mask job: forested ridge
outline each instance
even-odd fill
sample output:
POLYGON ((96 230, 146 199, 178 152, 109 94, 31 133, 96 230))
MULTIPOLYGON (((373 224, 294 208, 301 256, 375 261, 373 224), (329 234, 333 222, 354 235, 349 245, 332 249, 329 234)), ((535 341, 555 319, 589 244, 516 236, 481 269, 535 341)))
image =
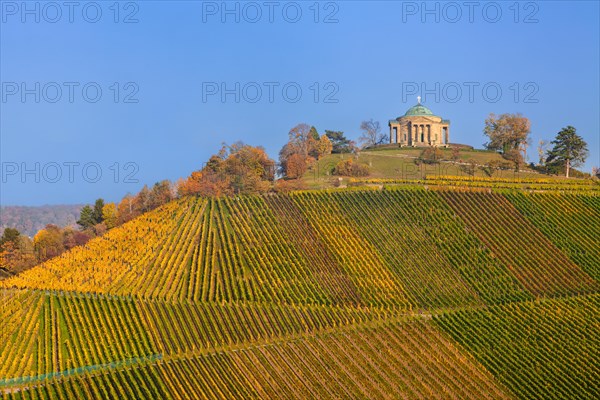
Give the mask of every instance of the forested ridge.
POLYGON ((47 225, 50 224, 62 227, 71 225, 75 225, 83 205, 55 205, 33 206, 0 206, 0 236, 6 227, 15 228, 25 235, 32 237, 47 225))

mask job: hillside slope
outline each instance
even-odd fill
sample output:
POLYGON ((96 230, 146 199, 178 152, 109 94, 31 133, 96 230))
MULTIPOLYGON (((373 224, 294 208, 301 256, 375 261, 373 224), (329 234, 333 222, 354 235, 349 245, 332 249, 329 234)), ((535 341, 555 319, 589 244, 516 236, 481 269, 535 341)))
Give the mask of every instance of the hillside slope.
MULTIPOLYGON (((516 173, 510 163, 497 152, 464 148, 457 149, 451 148, 438 148, 440 156, 439 162, 432 164, 421 163, 417 165, 416 161, 422 154, 424 148, 401 147, 385 145, 379 147, 362 150, 355 161, 369 166, 370 172, 369 177, 376 179, 403 179, 414 180, 437 176, 469 176, 462 168, 472 162, 477 166, 483 166, 491 164, 504 165, 505 167, 494 172, 494 177, 511 178, 538 178, 546 177, 524 166, 516 173)), ((304 174, 303 179, 310 189, 316 189, 331 187, 331 172, 340 161, 356 157, 350 154, 331 154, 321 158, 304 174)), ((480 168, 475 168, 474 177, 485 177, 489 176, 480 168)), ((344 183, 348 178, 343 178, 344 183)))
POLYGON ((0 345, 0 387, 8 398, 35 393, 43 398, 69 397, 180 398, 183 393, 200 398, 532 398, 598 398, 600 372, 593 361, 598 355, 598 257, 600 198, 595 194, 578 194, 472 191, 397 187, 384 190, 369 189, 216 199, 186 198, 170 203, 61 256, 1 283, 3 335, 0 345))

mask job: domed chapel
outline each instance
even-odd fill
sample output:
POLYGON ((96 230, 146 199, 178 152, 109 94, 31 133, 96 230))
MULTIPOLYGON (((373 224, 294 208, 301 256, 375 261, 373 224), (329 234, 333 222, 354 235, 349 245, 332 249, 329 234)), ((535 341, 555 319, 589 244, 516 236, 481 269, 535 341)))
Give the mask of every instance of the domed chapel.
POLYGON ((421 99, 419 95, 418 100, 418 104, 412 107, 402 116, 389 121, 390 133, 390 143, 402 146, 412 146, 416 147, 431 146, 449 146, 449 129, 450 121, 446 120, 439 116, 434 115, 430 109, 421 104, 421 99))

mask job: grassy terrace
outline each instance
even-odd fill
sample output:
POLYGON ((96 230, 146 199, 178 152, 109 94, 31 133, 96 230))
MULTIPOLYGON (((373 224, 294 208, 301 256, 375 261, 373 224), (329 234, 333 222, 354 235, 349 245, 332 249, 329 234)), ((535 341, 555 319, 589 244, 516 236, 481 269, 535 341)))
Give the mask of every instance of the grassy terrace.
MULTIPOLYGON (((427 177, 444 176, 468 176, 460 167, 461 163, 468 163, 473 160, 477 165, 484 165, 490 162, 507 162, 501 155, 493 151, 461 149, 459 155, 459 161, 452 161, 453 155, 453 149, 440 149, 443 155, 441 162, 435 165, 416 165, 415 160, 421 153, 423 149, 415 148, 382 147, 377 149, 361 151, 357 161, 371 166, 371 179, 386 179, 421 180, 427 177)), ((352 156, 348 154, 333 154, 322 158, 310 171, 305 174, 304 179, 309 188, 314 189, 332 187, 332 180, 331 171, 337 163, 352 156)), ((494 173, 493 178, 520 179, 531 178, 529 179, 549 178, 525 167, 521 171, 517 172, 513 170, 499 170, 494 173)), ((474 176, 483 178, 488 177, 481 169, 477 168, 474 176)), ((556 176, 551 178, 560 181, 566 180, 565 178, 556 176)), ((341 183, 345 186, 348 182, 348 178, 343 178, 341 183)))

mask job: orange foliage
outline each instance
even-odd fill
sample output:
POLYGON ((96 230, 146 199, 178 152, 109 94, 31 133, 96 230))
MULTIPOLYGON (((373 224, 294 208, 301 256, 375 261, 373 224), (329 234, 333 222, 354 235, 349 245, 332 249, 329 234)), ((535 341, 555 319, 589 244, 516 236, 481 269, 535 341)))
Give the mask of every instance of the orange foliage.
POLYGON ((178 181, 177 192, 179 196, 193 195, 197 194, 203 196, 215 197, 266 192, 271 188, 271 182, 274 177, 274 161, 270 159, 262 147, 253 147, 239 143, 221 149, 218 155, 213 155, 202 170, 193 172, 187 179, 178 181))

